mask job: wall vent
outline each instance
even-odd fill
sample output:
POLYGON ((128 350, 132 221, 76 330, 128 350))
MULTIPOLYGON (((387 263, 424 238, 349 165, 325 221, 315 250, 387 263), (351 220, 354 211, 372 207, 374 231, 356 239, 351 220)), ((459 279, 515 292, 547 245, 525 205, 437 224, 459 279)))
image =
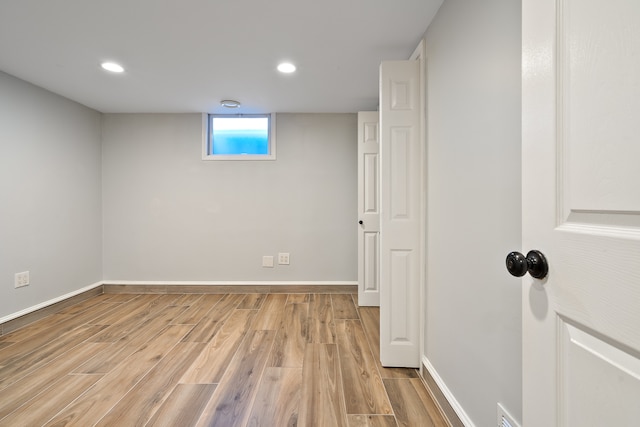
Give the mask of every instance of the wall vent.
POLYGON ((503 416, 501 416, 501 420, 499 422, 499 427, 514 427, 508 420, 508 419, 503 416))
POLYGON ((508 413, 499 402, 497 405, 497 427, 521 427, 515 421, 512 416, 508 413))

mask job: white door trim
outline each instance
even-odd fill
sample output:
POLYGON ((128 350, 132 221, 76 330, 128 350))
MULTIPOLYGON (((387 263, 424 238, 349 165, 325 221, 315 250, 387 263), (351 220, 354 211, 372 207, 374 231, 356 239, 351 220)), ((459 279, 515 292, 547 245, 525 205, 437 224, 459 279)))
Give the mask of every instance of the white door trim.
MULTIPOLYGON (((420 134, 419 138, 422 143, 422 152, 421 159, 422 187, 420 205, 421 212, 420 217, 420 286, 419 319, 420 324, 419 333, 419 345, 421 358, 426 357, 426 342, 425 338, 427 313, 426 315, 427 275, 427 238, 426 234, 427 226, 427 181, 428 177, 427 172, 427 149, 428 145, 427 136, 427 115, 426 107, 427 103, 426 82, 426 41, 422 39, 410 57, 410 60, 414 60, 419 61, 419 80, 420 102, 420 134)), ((422 362, 419 369, 423 369, 422 362)))

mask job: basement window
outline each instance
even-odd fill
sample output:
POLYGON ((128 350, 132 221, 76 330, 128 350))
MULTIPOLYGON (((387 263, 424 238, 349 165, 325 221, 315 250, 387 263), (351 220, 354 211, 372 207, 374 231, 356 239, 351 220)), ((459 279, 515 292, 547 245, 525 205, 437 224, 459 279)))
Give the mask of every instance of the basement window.
POLYGON ((206 131, 206 137, 203 142, 203 160, 275 160, 275 114, 228 115, 210 114, 207 115, 206 131))

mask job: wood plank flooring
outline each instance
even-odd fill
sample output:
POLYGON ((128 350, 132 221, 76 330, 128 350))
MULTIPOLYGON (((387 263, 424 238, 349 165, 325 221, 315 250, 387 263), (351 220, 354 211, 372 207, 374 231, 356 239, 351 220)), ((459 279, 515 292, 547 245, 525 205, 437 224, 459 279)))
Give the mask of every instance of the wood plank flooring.
POLYGON ((378 363, 379 313, 377 308, 357 307, 357 296, 348 294, 110 294, 106 293, 76 304, 0 338, 0 426, 252 426, 384 427, 401 426, 442 427, 448 426, 413 369, 385 369, 378 363))

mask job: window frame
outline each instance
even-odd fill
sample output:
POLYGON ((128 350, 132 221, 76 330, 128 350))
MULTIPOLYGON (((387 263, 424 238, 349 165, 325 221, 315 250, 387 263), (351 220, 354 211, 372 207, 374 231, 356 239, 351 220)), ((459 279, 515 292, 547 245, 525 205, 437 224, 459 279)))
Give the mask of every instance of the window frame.
POLYGON ((276 160, 276 113, 258 114, 212 114, 202 113, 202 160, 213 161, 265 161, 276 160), (269 137, 268 144, 269 154, 243 154, 231 155, 211 154, 211 149, 212 117, 269 117, 269 137))

